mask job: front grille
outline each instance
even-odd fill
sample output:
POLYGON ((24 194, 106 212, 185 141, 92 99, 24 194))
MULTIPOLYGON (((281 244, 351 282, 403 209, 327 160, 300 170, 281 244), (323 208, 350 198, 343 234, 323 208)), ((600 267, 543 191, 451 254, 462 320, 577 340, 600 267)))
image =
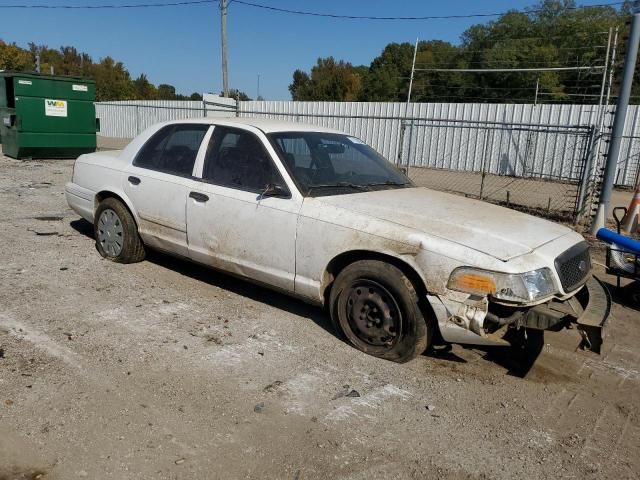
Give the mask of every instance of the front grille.
POLYGON ((581 285, 586 280, 588 275, 591 270, 591 263, 589 250, 589 246, 587 242, 582 242, 575 245, 557 257, 555 261, 555 266, 563 288, 564 292, 571 292, 581 285))

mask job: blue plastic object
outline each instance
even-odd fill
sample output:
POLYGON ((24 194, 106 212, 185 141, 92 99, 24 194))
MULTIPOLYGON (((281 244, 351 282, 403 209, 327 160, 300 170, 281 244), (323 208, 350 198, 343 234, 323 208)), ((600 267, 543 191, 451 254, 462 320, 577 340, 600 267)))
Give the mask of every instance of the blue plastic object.
POLYGON ((624 248, 635 254, 640 254, 640 240, 635 240, 621 234, 616 233, 610 230, 604 228, 600 228, 596 233, 596 237, 601 240, 608 243, 613 243, 620 247, 624 248))

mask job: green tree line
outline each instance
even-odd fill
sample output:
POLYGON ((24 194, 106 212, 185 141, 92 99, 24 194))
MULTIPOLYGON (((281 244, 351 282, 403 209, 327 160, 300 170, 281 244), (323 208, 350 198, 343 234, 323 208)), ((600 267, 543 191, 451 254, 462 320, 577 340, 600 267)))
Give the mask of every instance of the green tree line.
POLYGON ((79 52, 76 48, 70 46, 62 47, 56 50, 43 45, 30 44, 28 49, 21 48, 14 43, 7 43, 0 39, 0 70, 11 70, 23 72, 31 72, 35 70, 36 54, 40 55, 41 73, 50 73, 52 68, 56 75, 66 75, 90 78, 96 80, 96 96, 98 101, 129 100, 137 99, 152 100, 201 100, 202 96, 197 91, 187 96, 176 93, 175 86, 168 84, 161 84, 157 86, 150 82, 145 74, 140 74, 137 78, 133 79, 123 63, 119 62, 108 56, 95 63, 88 54, 79 52))
MULTIPOLYGON (((616 93, 616 80, 621 72, 628 31, 629 10, 628 1, 619 10, 610 6, 578 8, 573 0, 545 0, 525 12, 511 11, 492 21, 471 26, 462 35, 458 45, 438 40, 419 41, 411 100, 417 102, 465 102, 554 103, 598 103, 602 84, 604 63, 606 58, 609 29, 619 28, 616 62, 613 66, 614 78, 612 94, 616 93), (452 69, 494 69, 539 68, 545 67, 586 67, 579 70, 532 72, 459 72, 452 69)), ((391 43, 367 66, 355 66, 348 62, 331 57, 318 59, 310 71, 295 70, 289 89, 294 100, 341 101, 406 101, 415 45, 407 43, 391 43)), ((633 95, 640 94, 640 86, 635 82, 633 95)))

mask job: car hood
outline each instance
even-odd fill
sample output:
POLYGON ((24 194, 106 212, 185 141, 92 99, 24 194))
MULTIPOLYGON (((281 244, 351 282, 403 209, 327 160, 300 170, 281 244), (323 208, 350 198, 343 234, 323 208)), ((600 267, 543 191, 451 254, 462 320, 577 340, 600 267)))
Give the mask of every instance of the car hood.
POLYGON ((353 212, 400 225, 465 246, 504 261, 529 253, 536 248, 571 232, 569 228, 539 218, 485 202, 429 189, 416 187, 412 188, 392 189, 343 195, 320 197, 316 199, 326 204, 353 212))

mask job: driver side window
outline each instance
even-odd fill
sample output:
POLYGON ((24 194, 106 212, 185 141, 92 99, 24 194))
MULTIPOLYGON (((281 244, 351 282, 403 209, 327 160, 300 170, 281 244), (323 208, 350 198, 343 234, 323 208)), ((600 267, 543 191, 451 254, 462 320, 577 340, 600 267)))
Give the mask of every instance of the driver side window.
POLYGON ((252 133, 238 129, 216 126, 207 151, 204 164, 203 179, 218 185, 258 193, 262 193, 271 184, 285 185, 261 141, 252 133))

